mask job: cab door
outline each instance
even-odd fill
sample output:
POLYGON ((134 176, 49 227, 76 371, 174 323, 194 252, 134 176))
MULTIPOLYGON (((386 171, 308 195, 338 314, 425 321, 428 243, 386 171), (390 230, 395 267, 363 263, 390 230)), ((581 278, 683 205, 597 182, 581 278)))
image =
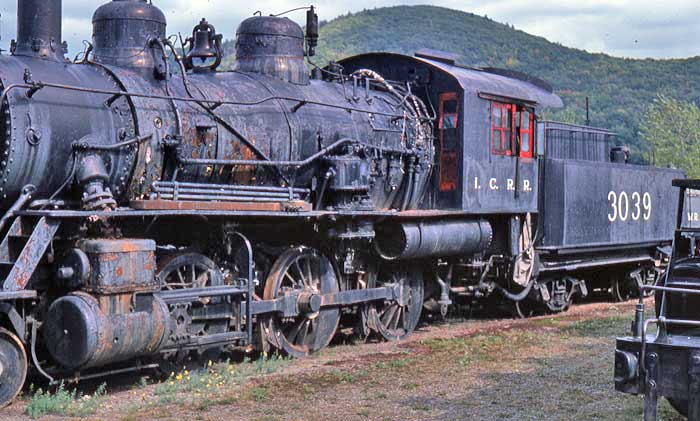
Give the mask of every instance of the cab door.
POLYGON ((459 97, 457 93, 442 93, 439 98, 439 118, 438 127, 440 147, 439 154, 439 188, 440 192, 453 192, 458 188, 459 166, 459 113, 460 109, 459 102, 459 97))

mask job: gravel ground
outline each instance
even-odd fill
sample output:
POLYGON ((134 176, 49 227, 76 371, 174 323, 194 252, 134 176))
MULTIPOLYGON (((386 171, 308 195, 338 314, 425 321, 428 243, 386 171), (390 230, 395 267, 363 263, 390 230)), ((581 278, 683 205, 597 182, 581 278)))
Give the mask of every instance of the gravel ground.
MULTIPOLYGON (((597 303, 576 306, 566 314, 522 320, 484 320, 423 326, 409 339, 400 343, 377 343, 332 346, 311 359, 278 362, 274 365, 258 364, 255 372, 233 381, 185 389, 161 384, 139 385, 136 378, 133 386, 108 384, 108 395, 99 399, 97 411, 87 418, 104 420, 183 419, 206 420, 242 419, 265 420, 339 419, 346 420, 424 420, 428 419, 475 420, 640 420, 642 412, 642 399, 613 391, 612 368, 615 336, 626 334, 634 304, 597 303)), ((0 412, 1 419, 26 419, 26 398, 0 412)), ((661 419, 680 420, 665 402, 661 408, 661 419)), ((228 371, 244 370, 235 366, 223 365, 228 371)), ((43 419, 70 419, 53 415, 43 419)))

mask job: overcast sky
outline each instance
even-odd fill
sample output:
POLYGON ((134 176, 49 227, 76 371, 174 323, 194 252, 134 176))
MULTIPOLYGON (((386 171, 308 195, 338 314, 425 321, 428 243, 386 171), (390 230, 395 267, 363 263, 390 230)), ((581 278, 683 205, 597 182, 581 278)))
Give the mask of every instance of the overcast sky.
MULTIPOLYGON (((207 17, 226 38, 233 38, 238 23, 258 10, 266 14, 277 13, 312 2, 316 6, 321 20, 329 20, 341 14, 382 6, 428 4, 437 5, 488 16, 496 21, 512 24, 517 28, 568 46, 618 56, 640 58, 682 58, 700 55, 700 0, 539 0, 535 2, 528 0, 303 0, 152 0, 165 11, 169 24, 169 33, 189 32, 201 17, 207 17)), ((81 49, 82 40, 91 38, 91 14, 103 0, 64 0, 64 39, 69 42, 71 55, 81 49)), ((0 0, 2 19, 0 48, 8 49, 10 39, 16 36, 16 0, 0 0)), ((301 22, 304 18, 303 12, 297 12, 289 16, 301 22)))

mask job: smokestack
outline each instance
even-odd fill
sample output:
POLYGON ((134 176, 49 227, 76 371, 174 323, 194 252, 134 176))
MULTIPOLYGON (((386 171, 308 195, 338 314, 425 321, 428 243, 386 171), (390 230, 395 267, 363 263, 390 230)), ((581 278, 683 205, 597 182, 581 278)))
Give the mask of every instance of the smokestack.
POLYGON ((18 0, 17 40, 13 45, 13 54, 18 55, 39 57, 64 61, 65 48, 62 42, 62 0, 18 0))

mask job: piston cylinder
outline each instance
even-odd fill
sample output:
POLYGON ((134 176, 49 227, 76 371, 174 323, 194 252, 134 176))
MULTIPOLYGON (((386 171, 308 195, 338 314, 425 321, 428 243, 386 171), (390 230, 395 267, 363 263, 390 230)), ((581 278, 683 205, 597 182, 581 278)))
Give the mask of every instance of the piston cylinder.
POLYGON ((97 298, 86 293, 79 292, 58 299, 50 307, 42 329, 47 348, 51 356, 61 365, 73 369, 86 368, 114 363, 157 352, 163 346, 168 330, 169 312, 166 304, 161 298, 151 295, 139 296, 123 295, 97 298), (118 311, 129 307, 132 299, 134 308, 133 312, 122 312, 118 311))
POLYGON ((396 260, 414 258, 441 257, 450 256, 466 256, 485 251, 490 245, 494 234, 490 222, 483 220, 472 220, 470 221, 455 221, 408 223, 391 223, 378 227, 375 246, 379 254, 386 260, 396 260))

